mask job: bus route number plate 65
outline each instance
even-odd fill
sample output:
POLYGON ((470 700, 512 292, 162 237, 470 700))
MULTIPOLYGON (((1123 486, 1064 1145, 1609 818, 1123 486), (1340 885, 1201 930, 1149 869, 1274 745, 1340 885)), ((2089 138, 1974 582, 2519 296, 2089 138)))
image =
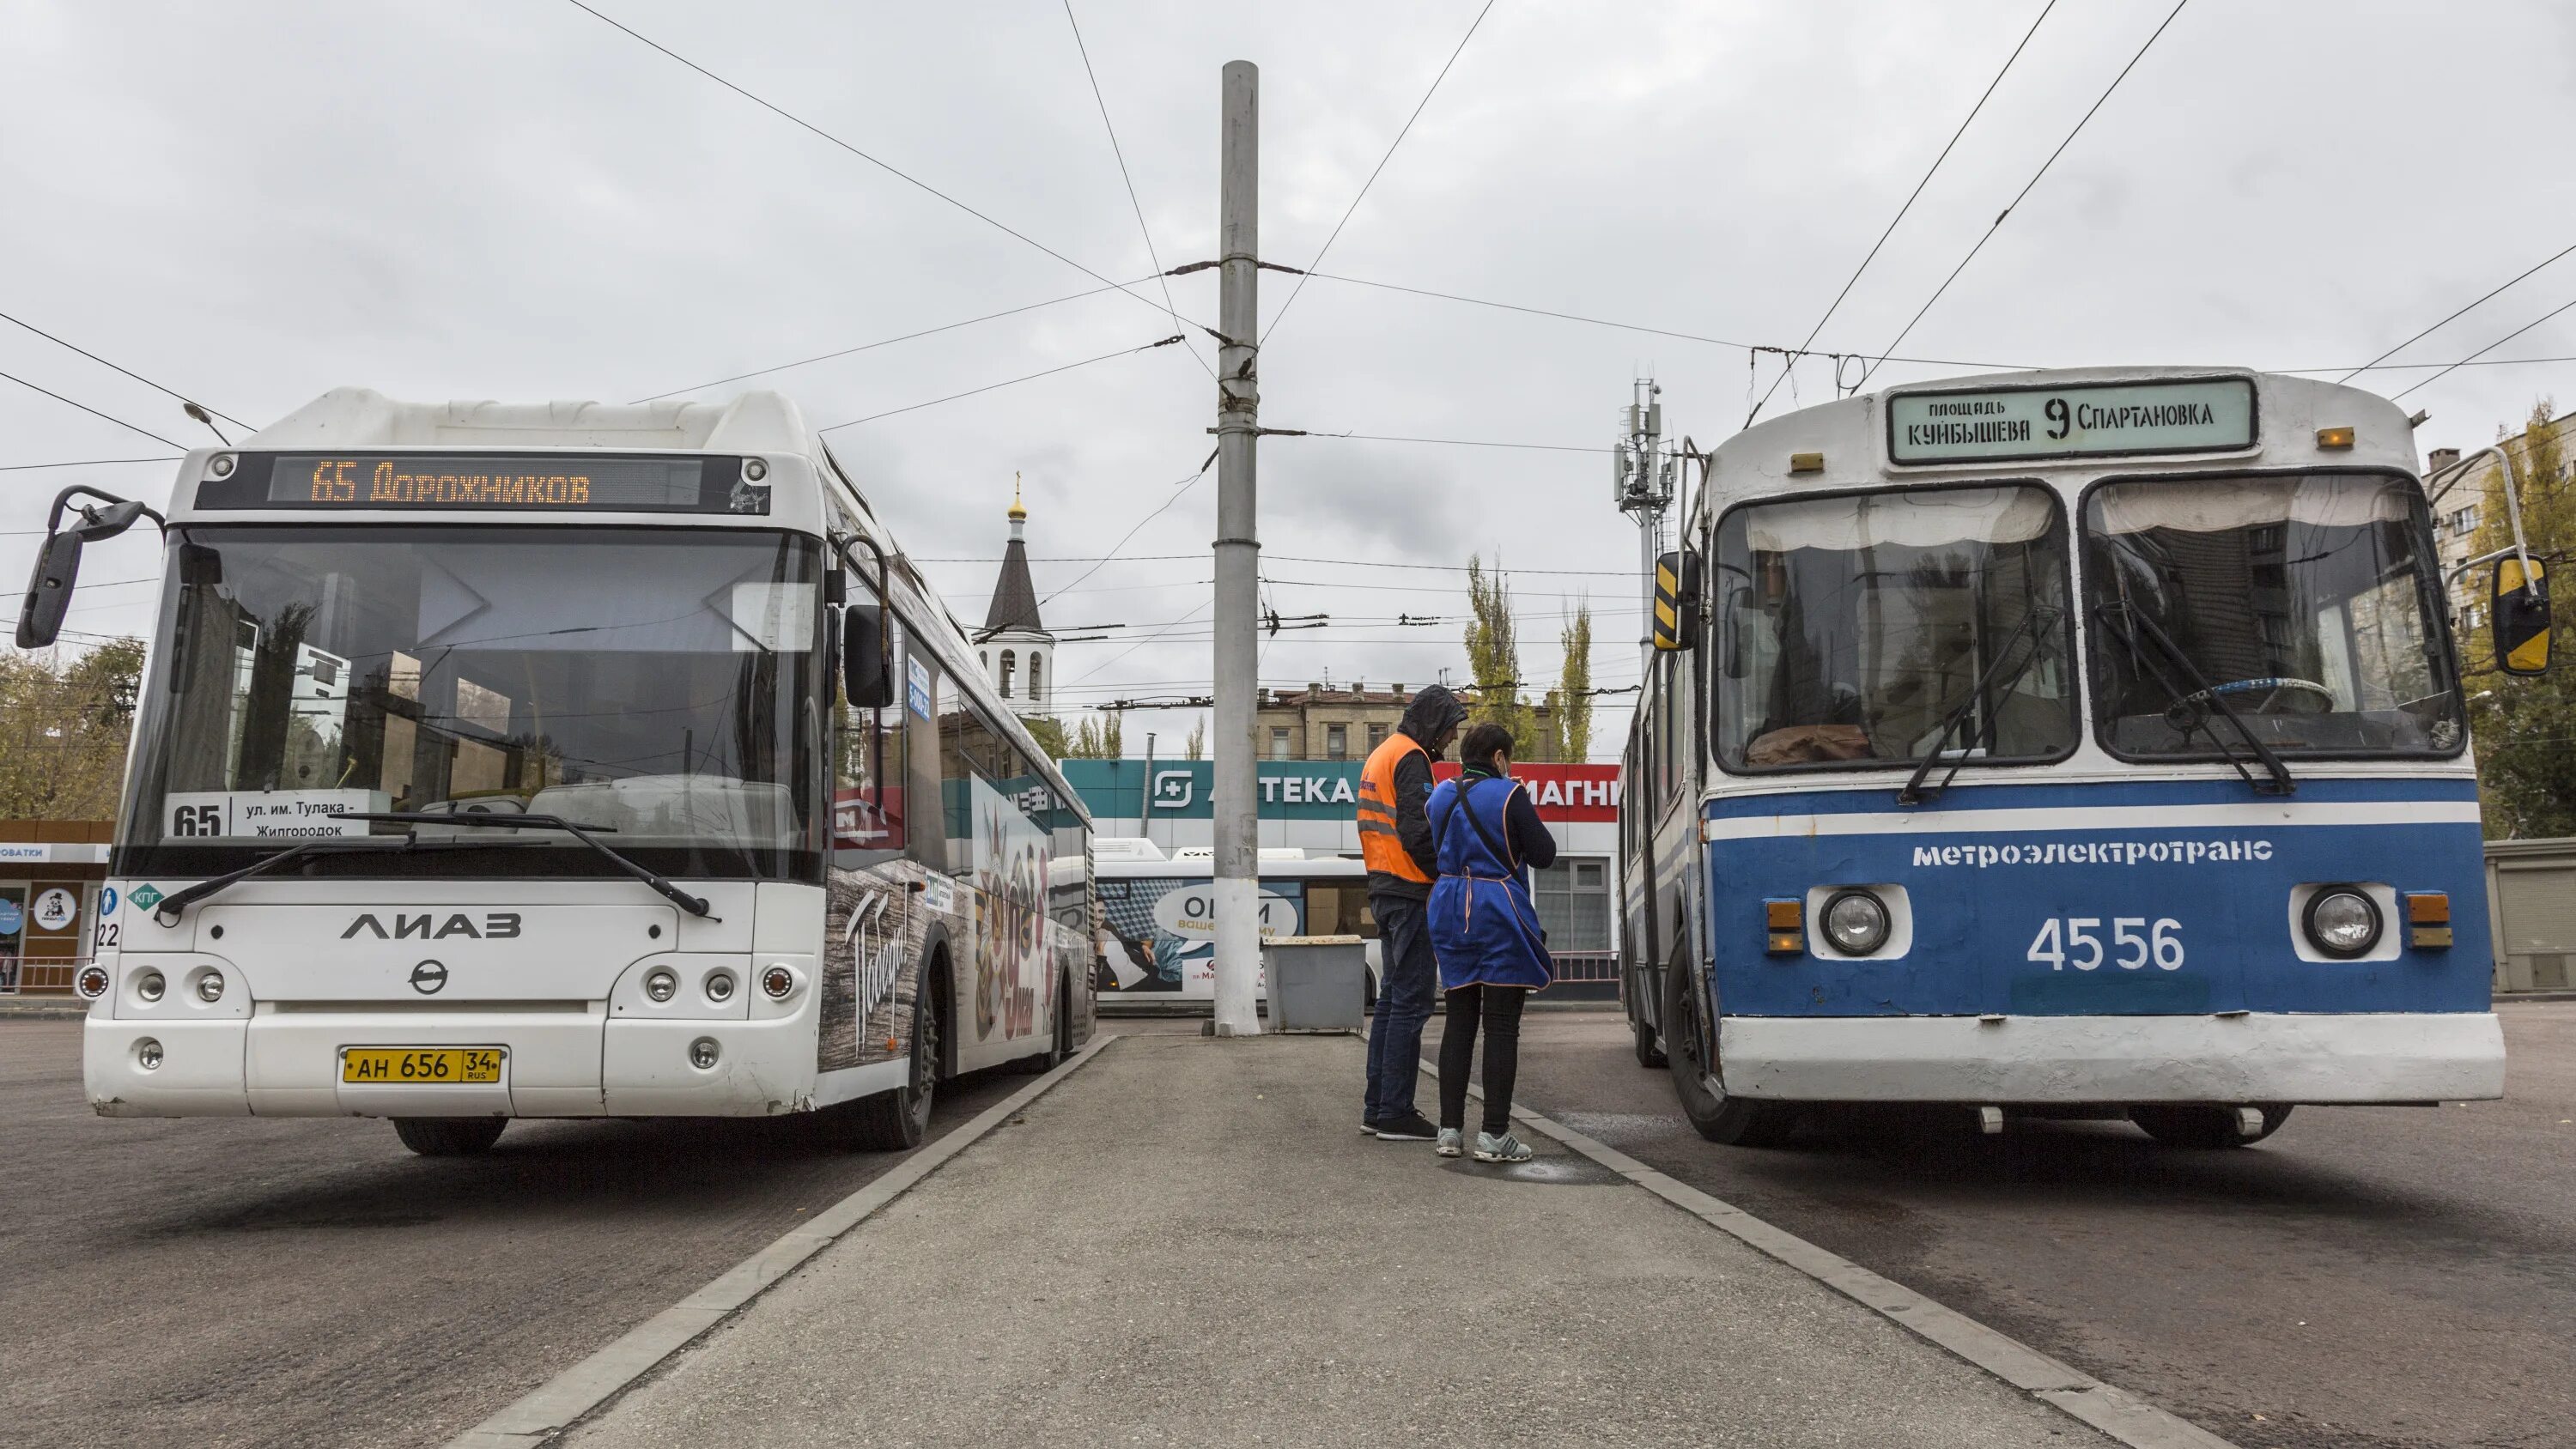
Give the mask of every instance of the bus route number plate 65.
POLYGON ((342 1055, 342 1082, 391 1085, 498 1084, 505 1052, 498 1048, 433 1048, 346 1048, 342 1055))

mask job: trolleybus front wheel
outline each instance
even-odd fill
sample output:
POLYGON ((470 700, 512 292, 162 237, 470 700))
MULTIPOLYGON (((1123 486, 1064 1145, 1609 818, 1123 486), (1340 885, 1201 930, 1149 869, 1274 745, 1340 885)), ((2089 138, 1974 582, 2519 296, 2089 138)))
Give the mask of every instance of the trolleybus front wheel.
MULTIPOLYGON (((1726 1095, 1718 1074, 1715 1024, 1710 1018, 1706 994, 1698 988, 1695 969, 1681 958, 1666 975, 1662 1019, 1666 1027, 1664 1051, 1681 1106, 1694 1129, 1707 1140, 1728 1145, 1772 1147, 1784 1144, 1796 1124, 1795 1109, 1784 1104, 1756 1102, 1726 1095)), ((1645 1034, 1641 1028, 1641 1057, 1645 1034)))
POLYGON ((910 1068, 906 1084, 850 1104, 849 1143, 864 1150, 897 1151, 917 1146, 925 1137, 936 1089, 940 1059, 942 1014, 933 1003, 934 995, 944 996, 948 988, 936 961, 920 977, 912 1002, 910 1068))
POLYGON ((502 1134, 508 1122, 507 1118, 492 1116, 464 1118, 396 1118, 393 1125, 402 1144, 419 1156, 458 1156, 479 1154, 491 1148, 502 1134))
POLYGON ((2277 1131, 2293 1110, 2290 1105, 2262 1105, 2258 1109, 2261 1115, 2260 1130, 2248 1135, 2242 1132, 2237 1107, 2182 1104, 2132 1107, 2129 1114, 2132 1121, 2160 1144, 2169 1147, 2206 1150, 2244 1146, 2259 1142, 2277 1131))

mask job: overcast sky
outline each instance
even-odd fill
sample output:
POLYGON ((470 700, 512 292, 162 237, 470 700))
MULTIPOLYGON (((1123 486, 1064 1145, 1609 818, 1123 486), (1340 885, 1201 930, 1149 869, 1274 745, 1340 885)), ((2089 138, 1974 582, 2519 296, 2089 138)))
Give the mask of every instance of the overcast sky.
MULTIPOLYGON (((0 21, 0 309, 253 424, 347 384, 410 399, 628 399, 1088 290, 1093 279, 799 128, 565 3, 143 5, 137 0, 7 0, 0 21)), ((2565 147, 2576 123, 2576 6, 2192 2, 1899 351, 1967 363, 2357 365, 2576 239, 2565 147)), ((1801 341, 2038 13, 2039 3, 1598 4, 1499 0, 1333 247, 1323 271, 1740 341, 1801 341)), ((1082 264, 1123 282, 1153 271, 1062 5, 595 2, 618 21, 1082 264)), ((1610 505, 1599 453, 1274 438, 1260 458, 1265 578, 1282 613, 1329 611, 1338 623, 1266 646, 1264 683, 1422 681, 1464 666, 1456 627, 1397 628, 1394 615, 1460 616, 1457 574, 1296 560, 1459 565, 1471 551, 1512 567, 1523 604, 1524 678, 1553 679, 1558 614, 1587 589, 1596 609, 1595 683, 1635 682, 1635 531, 1610 505)), ((1220 65, 1241 57, 1262 66, 1263 253, 1308 265, 1483 2, 1215 6, 1076 0, 1075 10, 1163 267, 1213 255, 1220 65)), ((1313 281, 1263 353, 1263 423, 1274 427, 1604 448, 1637 374, 1661 379, 1671 431, 1719 441, 1778 367, 1741 350, 1313 281)), ((1014 470, 1024 474, 1037 558, 1101 555, 1207 457, 1214 384, 1172 346, 829 434, 914 556, 969 561, 999 554, 1014 470)), ((1882 350, 2167 14, 2167 2, 2060 4, 1815 345, 1882 350)), ((1152 341, 1174 330, 1158 309, 1109 292, 708 391, 779 387, 825 426, 1152 341)), ((1045 613, 1053 627, 1126 624, 1111 640, 1063 647, 1067 702, 1204 691, 1211 671, 1203 626, 1135 643, 1206 604, 1213 472, 1045 613)), ((2423 445, 2476 445, 2545 394, 2576 404, 2576 363, 2461 368, 2404 400, 2431 411, 2423 445)), ((164 395, 2 323, 0 370, 187 445, 207 436, 164 395)), ((0 466, 168 454, 151 439, 0 381, 0 466)), ((75 480, 161 501, 173 470, 150 464, 1 473, 0 577, 23 579, 51 491, 75 480)), ((2572 256, 2446 326, 2396 360, 2450 362, 2576 298, 2572 256)), ((147 530, 93 552, 73 628, 142 630, 157 566, 147 530)), ((2489 353, 2498 359, 2576 355, 2574 310, 2489 353)), ((990 563, 930 564, 958 613, 980 623, 990 563)), ((1831 365, 1811 360, 1770 409, 1831 396, 1831 365)), ((1184 316, 1214 321, 1212 272, 1171 283, 1184 316)), ((1626 708, 1605 699, 1594 756, 1614 759, 1626 708)), ((1129 749, 1151 728, 1173 747, 1187 715, 1131 716, 1129 749)), ((1888 364, 1872 387, 1976 369, 1888 364)), ((1090 564, 1040 562, 1041 594, 1070 585, 1090 564)), ((2430 370, 2365 375, 2392 394, 2430 370)), ((1294 279, 1263 276, 1265 317, 1294 279)))

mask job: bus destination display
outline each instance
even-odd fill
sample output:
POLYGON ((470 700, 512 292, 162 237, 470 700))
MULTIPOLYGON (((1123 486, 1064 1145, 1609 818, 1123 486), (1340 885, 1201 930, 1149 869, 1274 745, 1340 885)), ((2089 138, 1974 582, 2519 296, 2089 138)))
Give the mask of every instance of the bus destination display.
POLYGON ((2163 382, 2004 388, 1895 394, 1888 402, 1889 460, 1900 465, 2241 450, 2253 446, 2256 436, 2254 386, 2246 378, 2210 378, 2163 382))
POLYGON ((249 508, 737 513, 768 513, 769 489, 744 483, 737 457, 656 456, 254 453, 242 455, 234 476, 201 484, 198 503, 209 508, 249 508))

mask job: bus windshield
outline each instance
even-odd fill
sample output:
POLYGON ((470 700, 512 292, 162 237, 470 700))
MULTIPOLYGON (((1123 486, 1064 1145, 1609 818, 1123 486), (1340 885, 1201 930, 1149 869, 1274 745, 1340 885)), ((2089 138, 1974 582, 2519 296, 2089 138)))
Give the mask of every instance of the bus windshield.
MULTIPOLYGON (((410 827, 332 819, 334 812, 540 813, 606 832, 613 848, 666 875, 804 875, 788 856, 819 862, 813 776, 822 660, 819 544, 779 532, 464 527, 290 528, 241 526, 176 530, 154 674, 140 705, 139 760, 123 841, 131 868, 173 874, 238 868, 279 845, 317 836, 397 833, 410 827)), ((462 850, 330 858, 373 870, 419 870, 431 857, 509 851, 509 871, 586 875, 615 869, 559 832, 476 830, 462 850)), ((418 836, 457 846, 470 832, 421 825, 418 836)))
POLYGON ((2138 480, 2098 486, 2085 504, 2086 585, 2098 732, 2106 749, 2126 757, 2222 757, 2239 747, 2238 725, 2278 754, 2453 754, 2466 742, 2461 707, 2437 612, 2437 568, 2413 480, 2360 473, 2138 480))
POLYGON ((2048 489, 2018 485, 1926 489, 1794 499, 1736 508, 1719 526, 1714 595, 1720 618, 1715 750, 1732 771, 1888 766, 1940 751, 1942 757, 1976 761, 2056 759, 2073 750, 2077 736, 2066 602, 2067 546, 2063 513, 2048 489))

